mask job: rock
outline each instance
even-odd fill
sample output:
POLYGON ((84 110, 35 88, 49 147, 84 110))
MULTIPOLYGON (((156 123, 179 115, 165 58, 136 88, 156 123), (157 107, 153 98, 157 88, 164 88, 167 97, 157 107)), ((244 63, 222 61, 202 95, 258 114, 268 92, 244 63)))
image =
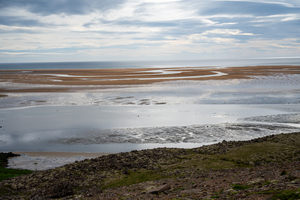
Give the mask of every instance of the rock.
POLYGON ((12 189, 16 190, 17 189, 17 185, 14 183, 12 183, 11 186, 12 189))
POLYGON ((258 178, 256 179, 255 179, 251 181, 247 182, 247 185, 251 185, 255 184, 266 181, 262 178, 258 178))
POLYGON ((200 189, 193 189, 189 190, 184 190, 180 192, 181 195, 185 194, 189 194, 188 195, 201 193, 203 191, 200 189))
POLYGON ((74 189, 74 185, 71 182, 65 181, 61 182, 59 182, 48 188, 47 189, 46 196, 49 196, 51 198, 59 198, 67 196, 72 195, 74 194, 73 187, 74 189))
POLYGON ((291 173, 291 177, 292 176, 296 178, 300 178, 300 171, 298 170, 294 171, 291 173))
POLYGON ((11 152, 6 153, 2 153, 1 151, 0 156, 0 162, 1 160, 0 165, 2 167, 7 167, 8 161, 9 158, 13 157, 20 156, 19 154, 15 154, 11 152))
POLYGON ((255 164, 252 160, 251 162, 250 160, 249 165, 254 166, 255 166, 255 164))
POLYGON ((147 191, 146 193, 149 194, 155 194, 160 195, 158 194, 162 192, 167 193, 165 192, 171 189, 170 185, 166 184, 167 185, 163 185, 152 189, 147 191))
POLYGON ((30 200, 45 200, 47 198, 41 197, 38 195, 37 195, 30 200))
POLYGON ((233 189, 231 188, 227 190, 226 189, 225 193, 230 195, 235 193, 236 191, 233 189))
POLYGON ((272 172, 265 172, 267 173, 263 174, 265 182, 266 181, 270 181, 276 179, 276 177, 274 173, 272 172))
POLYGON ((99 195, 99 194, 103 192, 104 191, 100 188, 96 187, 91 187, 93 188, 88 189, 86 192, 85 196, 88 197, 95 197, 99 195))
POLYGON ((279 181, 277 180, 273 180, 272 179, 271 184, 277 185, 279 181))
POLYGON ((154 189, 156 187, 153 186, 149 186, 151 187, 148 187, 143 191, 140 193, 144 194, 148 192, 150 190, 154 189))

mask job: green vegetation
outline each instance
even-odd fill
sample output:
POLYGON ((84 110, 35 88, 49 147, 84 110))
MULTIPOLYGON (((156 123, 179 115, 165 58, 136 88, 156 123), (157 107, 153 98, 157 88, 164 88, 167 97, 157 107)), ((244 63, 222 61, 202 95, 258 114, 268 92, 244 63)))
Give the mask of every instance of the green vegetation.
POLYGON ((251 163, 266 162, 283 162, 287 160, 290 160, 293 156, 299 152, 298 148, 294 146, 285 144, 275 143, 267 141, 268 142, 264 142, 247 145, 242 146, 235 149, 231 150, 224 155, 224 158, 228 160, 246 164, 251 163))
POLYGON ((267 185, 271 184, 271 181, 267 181, 262 185, 267 185))
MULTIPOLYGON (((119 178, 108 178, 106 181, 107 184, 102 189, 123 186, 170 177, 180 176, 176 172, 180 171, 180 175, 184 174, 188 175, 190 169, 202 171, 211 170, 215 170, 246 167, 252 167, 258 163, 281 162, 294 160, 299 157, 300 147, 299 149, 298 143, 294 145, 286 144, 284 140, 282 141, 275 140, 277 141, 267 141, 256 143, 247 144, 234 148, 228 149, 228 151, 222 154, 212 153, 207 154, 202 151, 198 153, 188 150, 186 155, 179 155, 177 159, 167 160, 161 163, 156 163, 156 167, 160 170, 149 170, 141 169, 135 172, 132 172, 128 175, 123 175, 119 178)), ((238 190, 243 190, 249 188, 249 186, 234 185, 233 189, 238 190)), ((270 182, 266 182, 265 185, 270 184, 270 182)), ((280 175, 285 175, 285 171, 280 175)))
POLYGON ((284 169, 284 171, 282 171, 280 175, 282 176, 287 175, 287 173, 284 169))
POLYGON ((129 175, 124 175, 119 178, 120 179, 115 179, 111 181, 108 180, 108 184, 103 187, 103 189, 108 188, 110 188, 124 186, 135 184, 143 182, 156 180, 164 178, 168 178, 165 176, 163 176, 158 173, 151 170, 141 169, 135 172, 129 172, 129 175))
MULTIPOLYGON (((26 174, 29 174, 33 171, 27 170, 9 169, 5 168, 8 156, 15 156, 14 154, 10 153, 1 153, 0 158, 0 181, 10 178, 26 174)), ((1 193, 3 192, 2 190, 1 193)))
POLYGON ((278 191, 272 190, 260 192, 249 193, 246 195, 255 194, 273 194, 273 196, 269 199, 276 200, 293 200, 300 199, 300 189, 295 189, 297 190, 288 190, 278 191))
POLYGON ((163 166, 164 171, 169 171, 180 170, 190 168, 201 170, 215 170, 232 168, 247 167, 251 167, 257 163, 282 162, 295 160, 299 155, 299 146, 294 145, 282 144, 276 140, 276 142, 270 141, 264 141, 266 142, 256 143, 241 146, 241 147, 234 148, 223 154, 213 154, 209 155, 205 154, 199 154, 191 152, 185 156, 181 156, 181 161, 179 162, 168 163, 163 166))
POLYGON ((233 185, 233 189, 236 190, 244 190, 250 188, 250 186, 246 186, 235 184, 237 185, 233 185))
POLYGON ((276 192, 278 193, 274 195, 271 199, 274 200, 280 199, 281 200, 293 200, 300 199, 300 189, 296 190, 288 190, 276 192))
POLYGON ((32 173, 33 172, 29 170, 25 170, 11 169, 7 169, 3 167, 0 167, 0 181, 10 178, 11 178, 23 175, 32 173))

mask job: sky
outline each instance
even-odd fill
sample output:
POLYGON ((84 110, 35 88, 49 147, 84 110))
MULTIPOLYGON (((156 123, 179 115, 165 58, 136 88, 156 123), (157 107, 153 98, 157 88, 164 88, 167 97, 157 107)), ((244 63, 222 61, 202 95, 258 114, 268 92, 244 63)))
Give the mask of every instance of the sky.
POLYGON ((216 0, 115 0, 0 0, 0 63, 13 62, 50 62, 73 61, 113 61, 136 60, 186 60, 219 59, 262 58, 285 57, 300 57, 300 0, 230 0, 226 1, 216 0))

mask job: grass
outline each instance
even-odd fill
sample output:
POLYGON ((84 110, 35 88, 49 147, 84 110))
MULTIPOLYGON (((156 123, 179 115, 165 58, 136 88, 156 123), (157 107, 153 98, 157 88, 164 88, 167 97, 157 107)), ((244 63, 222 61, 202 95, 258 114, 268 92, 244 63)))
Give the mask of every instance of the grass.
POLYGON ((167 168, 165 165, 165 170, 172 171, 172 170, 181 169, 185 169, 192 168, 190 169, 208 170, 212 170, 225 169, 237 167, 244 167, 244 165, 239 164, 233 161, 224 161, 222 156, 218 155, 208 155, 200 154, 194 155, 196 154, 190 154, 192 155, 187 155, 185 159, 184 158, 182 162, 178 162, 175 164, 167 166, 167 168), (198 159, 200 155, 201 159, 198 159))
POLYGON ((249 193, 246 195, 255 194, 273 194, 273 196, 269 199, 274 200, 295 200, 300 199, 300 189, 296 189, 294 190, 290 190, 276 191, 272 190, 260 192, 249 193))
POLYGON ((135 184, 144 182, 149 181, 158 180, 164 178, 168 178, 165 176, 161 176, 163 175, 151 170, 141 169, 135 172, 130 172, 129 175, 123 176, 122 176, 118 179, 111 181, 106 185, 102 189, 111 188, 125 186, 135 184))
POLYGON ((236 190, 244 190, 250 188, 250 186, 246 186, 235 184, 237 185, 233 185, 233 189, 236 190))
POLYGON ((296 190, 287 190, 278 192, 278 193, 271 197, 272 200, 278 200, 276 199, 285 200, 293 200, 300 199, 300 189, 296 190))
POLYGON ((242 146, 231 150, 224 154, 214 155, 198 154, 192 153, 186 156, 183 156, 181 162, 177 162, 171 165, 166 166, 163 168, 170 170, 191 168, 195 169, 204 170, 215 170, 232 168, 247 167, 251 167, 250 162, 256 163, 262 161, 267 163, 270 162, 281 162, 292 159, 291 155, 295 155, 300 149, 292 145, 270 142, 261 142, 242 146))
POLYGON ((6 158, 7 154, 1 154, 0 159, 0 181, 19 176, 32 173, 32 171, 28 170, 11 169, 8 169, 4 167, 6 165, 6 161, 5 156, 6 158))
POLYGON ((2 167, 0 167, 0 181, 19 176, 29 174, 33 172, 29 170, 23 170, 13 169, 9 169, 2 167))
MULTIPOLYGON (((271 162, 282 162, 287 160, 291 160, 290 156, 297 156, 299 151, 299 147, 292 145, 288 145, 284 143, 268 141, 259 143, 255 143, 238 147, 227 152, 228 153, 211 155, 194 153, 195 152, 188 151, 188 155, 182 155, 179 160, 170 160, 163 163, 157 163, 160 170, 156 171, 141 169, 135 172, 132 172, 128 175, 123 175, 120 177, 106 180, 107 184, 102 189, 130 185, 147 181, 157 180, 159 179, 171 177, 177 177, 171 172, 181 171, 183 173, 188 173, 187 169, 200 170, 200 171, 211 170, 215 170, 245 167, 252 167, 251 162, 255 163, 261 161, 266 163, 271 162)), ((234 185, 232 189, 239 190, 243 190, 248 188, 249 186, 234 185)))
POLYGON ((256 162, 262 162, 260 161, 269 162, 282 162, 290 159, 291 155, 293 155, 298 151, 297 147, 291 145, 269 142, 260 142, 262 143, 257 143, 249 145, 242 146, 238 148, 231 150, 225 154, 224 155, 223 157, 229 160, 235 161, 239 161, 241 163, 248 163, 251 161, 255 163, 256 162))

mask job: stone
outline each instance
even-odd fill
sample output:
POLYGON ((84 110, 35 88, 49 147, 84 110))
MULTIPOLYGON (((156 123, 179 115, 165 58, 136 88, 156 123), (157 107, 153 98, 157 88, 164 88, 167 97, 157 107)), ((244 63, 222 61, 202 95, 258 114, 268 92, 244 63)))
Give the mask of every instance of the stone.
POLYGON ((298 170, 294 171, 291 173, 291 177, 292 176, 296 178, 300 178, 300 171, 298 170))
POLYGON ((255 164, 252 160, 251 162, 250 160, 249 165, 254 166, 255 166, 255 164))
POLYGON ((153 186, 149 186, 151 187, 148 187, 140 193, 144 194, 148 192, 148 191, 154 189, 156 187, 153 186))
POLYGON ((152 189, 147 191, 146 193, 149 194, 155 194, 159 195, 159 193, 164 192, 164 193, 169 190, 171 189, 170 185, 166 184, 167 185, 163 185, 152 189))
POLYGON ((256 184, 262 182, 264 182, 264 179, 262 178, 258 178, 256 179, 255 179, 251 181, 247 182, 247 185, 251 185, 256 184))
POLYGON ((201 193, 203 191, 200 189, 193 189, 189 190, 184 190, 180 192, 181 195, 185 194, 189 194, 188 195, 201 193))
POLYGON ((270 181, 276 179, 276 177, 274 173, 272 172, 265 172, 267 173, 263 174, 265 182, 266 181, 270 181))

